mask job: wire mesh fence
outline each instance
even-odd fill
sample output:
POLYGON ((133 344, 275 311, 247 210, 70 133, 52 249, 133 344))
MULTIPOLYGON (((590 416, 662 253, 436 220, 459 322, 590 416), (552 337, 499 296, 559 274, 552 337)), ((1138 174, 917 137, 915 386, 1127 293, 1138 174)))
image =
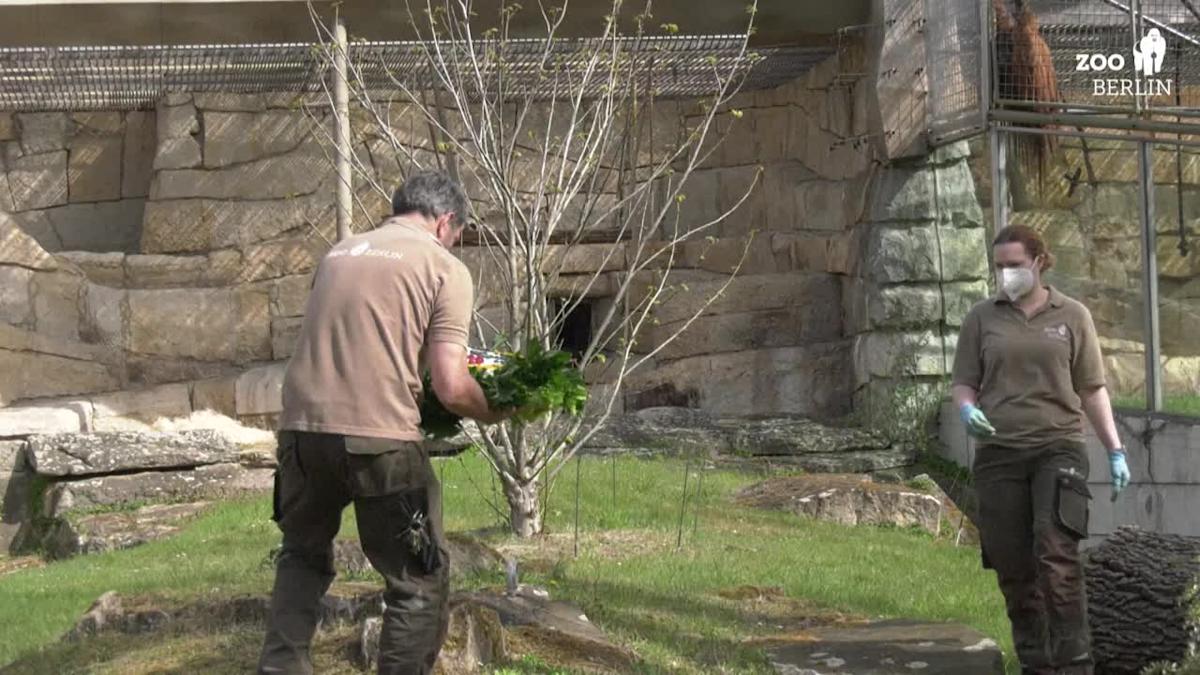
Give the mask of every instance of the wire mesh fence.
POLYGON ((1191 0, 991 0, 994 32, 994 93, 998 104, 1019 109, 1080 111, 1106 109, 1113 112, 1154 110, 1167 112, 1200 107, 1200 14, 1191 0))
MULTIPOLYGON (((166 93, 210 91, 245 93, 320 91, 332 73, 319 44, 291 43, 199 46, 28 48, 0 48, 0 110, 119 110, 151 107, 166 93)), ((832 49, 791 47, 756 49, 754 58, 741 53, 742 36, 676 36, 618 40, 618 53, 640 60, 646 73, 646 85, 661 97, 698 97, 713 93, 720 80, 714 73, 744 72, 746 89, 770 88, 795 78, 833 53, 832 49)), ((416 42, 353 42, 348 54, 370 89, 395 89, 398 82, 415 91, 438 85, 439 79, 426 54, 429 45, 416 42)), ((553 78, 538 77, 546 62, 543 40, 508 41, 504 48, 504 76, 512 79, 512 94, 545 97, 554 96, 553 78)), ((567 71, 586 67, 587 40, 557 40, 550 62, 567 71)), ((475 49, 495 48, 482 42, 475 49)))
POLYGON ((951 3, 925 2, 925 25, 927 69, 933 95, 929 97, 929 131, 934 143, 959 135, 977 132, 986 125, 982 61, 984 41, 986 37, 983 15, 977 2, 969 0, 951 3))

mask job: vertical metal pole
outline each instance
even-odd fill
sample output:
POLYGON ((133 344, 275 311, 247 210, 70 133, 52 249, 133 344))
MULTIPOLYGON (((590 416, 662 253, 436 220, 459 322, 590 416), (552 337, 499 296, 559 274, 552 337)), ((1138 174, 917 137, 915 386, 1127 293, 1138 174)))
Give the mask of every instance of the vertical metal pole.
MULTIPOLYGON (((1140 0, 1130 0, 1130 10, 1131 40, 1130 49, 1126 50, 1127 55, 1132 53, 1132 47, 1139 43, 1141 7, 1140 0)), ((1143 107, 1141 97, 1137 95, 1137 83, 1141 78, 1139 68, 1133 67, 1134 99, 1135 112, 1140 113, 1143 107)))
POLYGON ((337 237, 339 241, 346 239, 351 233, 352 209, 351 182, 351 150, 349 110, 348 71, 348 38, 344 19, 338 15, 335 28, 334 76, 335 120, 336 130, 337 160, 336 165, 338 180, 336 197, 337 217, 337 237))
POLYGON ((1143 260, 1143 282, 1146 390, 1147 404, 1151 411, 1161 411, 1162 403, 1160 344, 1156 231, 1154 205, 1153 160, 1153 145, 1146 141, 1138 141, 1139 194, 1143 260))
POLYGON ((1007 198, 1008 194, 1007 183, 1007 134, 993 125, 989 130, 989 145, 991 149, 992 193, 993 226, 996 233, 1007 225, 1007 198))
POLYGON ((991 14, 989 2, 980 1, 976 3, 979 12, 980 28, 980 70, 979 99, 981 114, 980 129, 988 129, 989 121, 989 113, 992 101, 992 64, 993 42, 991 28, 991 14))

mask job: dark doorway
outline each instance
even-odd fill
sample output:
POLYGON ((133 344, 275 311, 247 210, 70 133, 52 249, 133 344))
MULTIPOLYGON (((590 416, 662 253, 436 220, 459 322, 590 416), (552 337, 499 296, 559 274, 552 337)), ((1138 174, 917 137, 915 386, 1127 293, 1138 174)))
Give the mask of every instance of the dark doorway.
MULTIPOLYGON (((592 339, 592 302, 583 299, 560 319, 560 323, 556 326, 555 341, 563 351, 569 352, 576 358, 582 357, 592 339)), ((554 301, 554 312, 556 317, 573 302, 570 300, 562 299, 554 301)))

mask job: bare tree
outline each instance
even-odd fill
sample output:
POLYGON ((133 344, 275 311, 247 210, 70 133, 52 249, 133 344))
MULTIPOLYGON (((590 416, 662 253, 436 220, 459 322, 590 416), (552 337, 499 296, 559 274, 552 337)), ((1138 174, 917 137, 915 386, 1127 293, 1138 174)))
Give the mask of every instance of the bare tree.
MULTIPOLYGON (((360 210, 388 200, 395 181, 411 169, 439 165, 461 179, 472 198, 481 235, 461 252, 475 263, 479 306, 498 299, 499 306, 476 315, 480 341, 493 344, 498 335, 512 351, 534 342, 551 349, 564 319, 587 297, 602 295, 605 301, 594 320, 590 339, 575 364, 590 376, 603 369, 610 384, 581 417, 551 416, 530 425, 504 424, 470 431, 502 483, 512 530, 523 537, 542 531, 539 484, 552 479, 609 418, 624 381, 688 328, 727 287, 741 267, 746 251, 724 281, 666 334, 656 329, 653 345, 638 342, 657 321, 654 308, 689 290, 671 275, 685 242, 705 239, 712 245, 714 229, 750 196, 758 175, 728 210, 701 222, 686 222, 683 209, 689 177, 709 160, 730 125, 742 116, 731 104, 756 56, 747 47, 756 5, 748 6, 747 30, 735 47, 682 62, 674 23, 652 27, 649 1, 632 16, 615 0, 597 36, 579 40, 562 37, 566 6, 550 8, 539 2, 537 14, 545 33, 533 40, 512 36, 519 5, 501 0, 497 24, 481 32, 471 0, 410 0, 407 15, 419 41, 359 52, 351 43, 349 75, 356 151, 352 158, 360 210), (657 79, 684 66, 705 97, 682 100, 661 97, 657 79), (576 260, 586 253, 588 274, 563 275, 568 260, 576 260)), ((332 29, 309 4, 325 61, 333 63, 332 29)), ((319 124, 328 147, 334 137, 319 124)))

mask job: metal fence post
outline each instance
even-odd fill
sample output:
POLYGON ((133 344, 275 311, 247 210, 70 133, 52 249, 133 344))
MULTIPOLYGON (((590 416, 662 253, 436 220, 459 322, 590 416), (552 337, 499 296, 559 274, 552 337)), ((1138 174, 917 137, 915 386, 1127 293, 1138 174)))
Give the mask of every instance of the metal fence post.
POLYGON ((351 233, 352 208, 351 183, 352 179, 351 162, 348 77, 348 38, 344 19, 338 15, 335 28, 335 80, 334 85, 337 158, 336 164, 338 179, 336 198, 337 216, 337 241, 345 240, 351 233))
POLYGON ((1147 404, 1151 411, 1161 411, 1162 405, 1159 311, 1157 273, 1157 240, 1154 207, 1153 144, 1146 141, 1138 141, 1139 192, 1139 213, 1142 237, 1143 265, 1143 299, 1144 303, 1145 367, 1147 404))

